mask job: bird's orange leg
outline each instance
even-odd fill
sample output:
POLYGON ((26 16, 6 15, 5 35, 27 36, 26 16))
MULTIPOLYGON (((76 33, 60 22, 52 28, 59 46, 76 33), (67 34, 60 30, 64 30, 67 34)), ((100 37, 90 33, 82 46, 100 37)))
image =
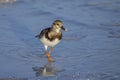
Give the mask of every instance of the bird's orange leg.
POLYGON ((49 62, 53 62, 54 61, 53 58, 51 58, 50 54, 47 50, 45 53, 47 57, 49 62))

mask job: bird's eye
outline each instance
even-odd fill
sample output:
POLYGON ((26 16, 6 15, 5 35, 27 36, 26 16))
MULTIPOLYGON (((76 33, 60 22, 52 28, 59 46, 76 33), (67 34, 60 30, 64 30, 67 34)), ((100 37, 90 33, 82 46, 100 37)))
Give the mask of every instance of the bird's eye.
POLYGON ((57 25, 59 25, 58 23, 57 25))

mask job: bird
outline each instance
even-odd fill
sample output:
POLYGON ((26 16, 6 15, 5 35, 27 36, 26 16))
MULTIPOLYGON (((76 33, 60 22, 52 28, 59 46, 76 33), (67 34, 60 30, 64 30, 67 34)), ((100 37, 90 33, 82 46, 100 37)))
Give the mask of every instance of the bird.
POLYGON ((68 29, 64 28, 63 23, 61 20, 55 20, 52 24, 52 26, 44 29, 37 35, 34 37, 38 37, 40 41, 44 46, 45 50, 45 54, 49 62, 53 62, 55 60, 51 57, 50 53, 51 54, 53 47, 59 43, 61 41, 62 37, 62 29, 64 31, 68 31, 66 30, 68 29))

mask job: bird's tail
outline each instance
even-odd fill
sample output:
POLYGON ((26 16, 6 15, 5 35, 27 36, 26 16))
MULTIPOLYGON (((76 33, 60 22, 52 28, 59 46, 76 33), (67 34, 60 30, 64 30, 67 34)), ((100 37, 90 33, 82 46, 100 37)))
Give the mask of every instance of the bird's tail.
POLYGON ((34 37, 39 38, 40 38, 40 35, 37 35, 34 37))

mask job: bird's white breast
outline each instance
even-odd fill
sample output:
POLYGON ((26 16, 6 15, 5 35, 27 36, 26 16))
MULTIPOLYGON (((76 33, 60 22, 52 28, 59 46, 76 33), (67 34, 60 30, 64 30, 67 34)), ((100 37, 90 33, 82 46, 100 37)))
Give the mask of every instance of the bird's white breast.
POLYGON ((45 37, 44 35, 40 40, 42 43, 48 46, 52 46, 52 47, 59 43, 60 41, 60 40, 56 38, 55 40, 51 41, 46 38, 45 37))

